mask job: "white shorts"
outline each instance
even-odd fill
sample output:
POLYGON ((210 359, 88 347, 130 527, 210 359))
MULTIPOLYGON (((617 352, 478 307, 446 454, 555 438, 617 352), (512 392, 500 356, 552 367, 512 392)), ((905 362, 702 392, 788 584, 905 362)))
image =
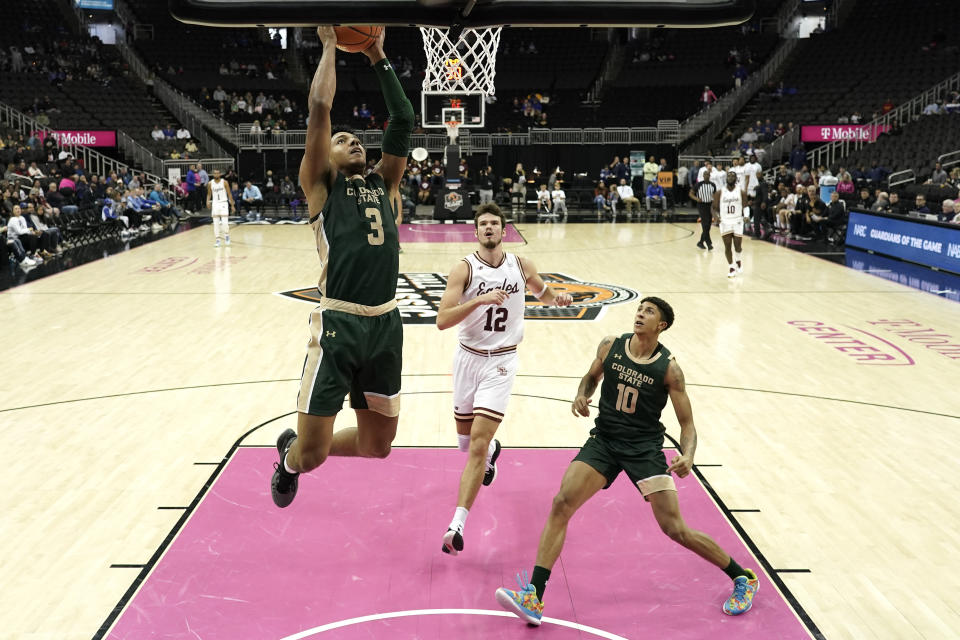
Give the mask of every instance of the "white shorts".
POLYGON ((498 422, 503 419, 518 366, 518 355, 516 351, 490 356, 471 353, 459 345, 454 358, 453 371, 454 392, 453 392, 455 420, 470 420, 476 415, 490 418, 498 422))
POLYGON ((216 202, 211 204, 211 215, 217 217, 224 217, 229 216, 229 206, 227 202, 216 202))
POLYGON ((736 236, 742 236, 744 229, 744 221, 742 217, 735 221, 726 221, 721 219, 719 226, 721 236, 727 235, 732 233, 736 236))

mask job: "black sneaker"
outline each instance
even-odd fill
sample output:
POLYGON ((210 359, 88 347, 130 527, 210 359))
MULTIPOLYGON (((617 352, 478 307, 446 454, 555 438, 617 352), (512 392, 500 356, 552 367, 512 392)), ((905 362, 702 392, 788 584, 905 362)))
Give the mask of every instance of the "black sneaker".
POLYGON ((442 552, 456 556, 464 547, 464 542, 461 533, 453 529, 448 529, 443 538, 442 552))
POLYGON ((287 429, 278 437, 277 446, 280 457, 280 462, 274 464, 274 472, 271 482, 272 499, 277 507, 284 508, 291 504, 297 494, 299 473, 288 473, 284 466, 285 455, 296 438, 296 433, 291 429, 287 429))
POLYGON ((501 452, 501 446, 498 440, 494 439, 495 449, 491 457, 489 465, 486 469, 482 482, 482 486, 490 486, 494 481, 497 475, 497 471, 496 462, 501 452))
POLYGON ((701 241, 696 244, 697 248, 702 249, 706 249, 706 247, 702 241, 701 241))

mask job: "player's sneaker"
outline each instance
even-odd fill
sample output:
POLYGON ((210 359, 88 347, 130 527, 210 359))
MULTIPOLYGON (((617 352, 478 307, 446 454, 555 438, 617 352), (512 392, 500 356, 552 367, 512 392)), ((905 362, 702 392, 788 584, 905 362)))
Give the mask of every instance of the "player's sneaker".
POLYGON ((442 552, 455 556, 464 549, 464 541, 461 533, 453 529, 448 529, 443 538, 442 552))
POLYGON ((543 605, 537 597, 535 587, 528 583, 525 572, 522 580, 518 573, 517 578, 520 589, 516 591, 500 587, 495 593, 497 601, 504 609, 513 613, 529 624, 539 626, 541 622, 543 605))
POLYGON ((271 482, 272 499, 278 507, 284 508, 290 505, 297 494, 299 473, 290 473, 285 470, 284 463, 286 455, 296 437, 296 433, 291 429, 287 429, 278 437, 277 446, 280 457, 280 462, 274 464, 275 470, 271 482))
POLYGON ((231 242, 230 237, 229 235, 226 235, 225 241, 225 245, 228 246, 230 246, 231 242))
POLYGON ((731 278, 735 278, 737 274, 737 271, 735 267, 731 266, 729 269, 728 276, 726 277, 731 278))
POLYGON ((738 576, 734 581, 734 589, 730 598, 726 600, 723 606, 724 613, 731 615, 739 615, 745 613, 751 609, 754 597, 759 588, 759 580, 755 573, 751 570, 745 568, 746 576, 738 576))
POLYGON ((737 274, 741 274, 742 272, 742 264, 740 260, 736 261, 736 268, 737 274))
POLYGON ((496 462, 501 452, 501 445, 497 439, 493 440, 495 447, 494 451, 486 468, 482 482, 483 486, 491 486, 497 475, 497 469, 496 462))

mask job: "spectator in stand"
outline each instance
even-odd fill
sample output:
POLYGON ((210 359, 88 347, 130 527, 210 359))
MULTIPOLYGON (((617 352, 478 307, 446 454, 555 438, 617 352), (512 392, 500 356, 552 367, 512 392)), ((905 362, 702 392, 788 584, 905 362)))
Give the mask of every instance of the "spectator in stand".
POLYGON ((165 139, 171 140, 176 138, 176 133, 172 125, 168 123, 162 131, 165 139))
POLYGON ((147 198, 153 203, 159 206, 159 213, 162 218, 171 220, 175 227, 179 219, 179 213, 177 209, 164 195, 161 190, 161 185, 157 184, 153 184, 147 198))
POLYGON ((922 115, 939 115, 943 112, 941 107, 935 97, 930 103, 926 105, 922 111, 922 115))
POLYGON ((948 180, 948 174, 942 167, 940 162, 936 162, 931 177, 928 181, 929 184, 938 185, 945 185, 948 180))
POLYGON ((881 109, 881 113, 884 114, 888 113, 893 110, 895 106, 891 98, 887 98, 883 104, 881 109))
POLYGON ((651 183, 655 183, 657 180, 657 175, 660 170, 660 166, 653 154, 648 154, 643 165, 643 189, 646 194, 647 189, 651 183))
POLYGON ((803 147, 802 143, 798 143, 791 151, 789 164, 795 171, 799 171, 805 164, 806 160, 806 153, 803 147))
POLYGON ((706 109, 718 99, 714 92, 710 88, 709 86, 705 85, 700 97, 701 108, 706 109))
POLYGON ((871 208, 871 211, 880 212, 882 213, 889 212, 890 205, 889 198, 889 193, 881 191, 877 193, 875 201, 871 208))
POLYGON ((191 138, 191 134, 189 130, 185 126, 181 125, 181 127, 177 130, 176 135, 176 140, 188 140, 191 138))
MULTIPOLYGON (((286 205, 290 206, 293 200, 296 199, 297 189, 295 184, 292 180, 290 175, 286 175, 280 185, 280 194, 286 205)), ((429 189, 429 182, 428 187, 429 189)))
POLYGON ((754 234, 754 239, 762 239, 772 232, 771 210, 769 200, 769 186, 763 177, 763 168, 757 168, 755 172, 751 175, 749 184, 754 184, 752 193, 748 192, 750 199, 750 213, 753 220, 754 234))
POLYGON ((849 199, 855 196, 856 190, 855 184, 850 173, 848 172, 844 172, 836 186, 836 190, 840 197, 844 199, 849 199))
POLYGON ((930 213, 930 210, 926 202, 926 197, 922 194, 917 194, 915 200, 915 205, 911 211, 926 214, 930 213))
POLYGON ((663 189, 657 181, 653 181, 648 186, 645 193, 645 202, 647 211, 652 213, 654 206, 659 206, 662 212, 666 213, 667 203, 667 199, 663 189))
POLYGON ((36 162, 31 162, 31 163, 27 170, 27 174, 32 178, 44 178, 45 176, 39 168, 36 162))
POLYGON ((619 184, 616 188, 618 193, 619 199, 624 205, 624 209, 628 217, 635 213, 639 213, 640 205, 639 199, 635 197, 633 189, 628 183, 626 178, 621 178, 619 184))
MULTIPOLYGON (((477 187, 481 204, 493 202, 494 196, 495 179, 492 168, 489 165, 480 170, 477 180, 477 187)), ((417 167, 412 168, 417 169, 417 167)))
POLYGON ((27 204, 27 209, 26 213, 23 217, 31 230, 39 239, 41 251, 45 259, 59 256, 63 253, 60 247, 61 237, 59 229, 54 226, 50 226, 44 221, 41 213, 36 208, 32 202, 27 204))
POLYGON ((566 199, 565 193, 562 187, 562 180, 556 180, 553 189, 551 192, 551 200, 554 207, 554 211, 558 216, 560 220, 565 219, 567 214, 566 199))
POLYGON ((526 182, 526 174, 521 163, 516 164, 511 190, 511 194, 512 214, 517 215, 523 210, 525 203, 527 185, 526 182))
POLYGON ((956 215, 954 200, 946 199, 942 203, 941 208, 941 212, 938 217, 939 220, 945 222, 953 222, 956 215))
POLYGON ((888 213, 899 215, 905 215, 906 211, 902 202, 901 202, 899 193, 891 191, 889 195, 889 205, 887 209, 888 213))
POLYGON ((187 154, 196 155, 198 151, 198 147, 193 139, 189 139, 186 143, 184 147, 184 152, 187 154))
POLYGON ((623 180, 629 178, 630 174, 629 168, 626 163, 621 161, 620 157, 615 156, 611 165, 611 171, 613 180, 618 184, 623 180))
POLYGON ((245 182, 244 189, 242 193, 242 207, 246 213, 247 222, 260 221, 263 208, 263 197, 259 187, 253 184, 249 180, 245 182), (251 215, 251 210, 255 210, 255 216, 251 215))
POLYGON ((537 192, 537 214, 551 214, 551 204, 550 193, 545 183, 540 185, 539 189, 537 192))
POLYGON ((868 188, 862 188, 859 193, 859 196, 855 204, 855 207, 866 210, 870 210, 875 201, 875 199, 868 188))
POLYGON ((875 160, 871 162, 871 167, 866 175, 868 181, 874 185, 878 185, 884 182, 889 174, 891 173, 891 170, 878 164, 879 163, 875 160))
POLYGON ((594 191, 594 201, 597 211, 597 219, 599 220, 605 217, 606 213, 612 211, 612 208, 609 202, 608 196, 609 198, 608 190, 603 180, 598 182, 598 183, 594 191))
POLYGON ((23 248, 26 256, 34 263, 39 264, 44 261, 38 250, 40 249, 39 232, 35 233, 28 225, 22 214, 22 209, 20 205, 15 205, 10 218, 7 222, 7 239, 15 243, 19 241, 23 248))
POLYGON ((151 133, 151 138, 155 141, 162 141, 165 139, 165 135, 163 131, 159 126, 160 125, 155 125, 151 133))
POLYGON ((827 205, 826 214, 827 219, 824 224, 824 229, 829 241, 832 237, 836 242, 842 242, 843 238, 839 236, 835 238, 833 232, 840 230, 847 224, 848 215, 846 203, 839 198, 839 194, 835 192, 831 195, 830 203, 827 205))
POLYGON ((202 200, 203 195, 199 188, 199 177, 197 173, 196 165, 190 165, 188 170, 185 176, 185 180, 187 192, 187 202, 188 214, 192 211, 198 211, 202 208, 202 204, 198 205, 202 200))
POLYGON ((775 217, 774 222, 778 233, 785 234, 789 234, 790 222, 790 218, 794 215, 796 208, 796 195, 795 191, 791 191, 785 184, 781 184, 778 189, 779 197, 778 202, 774 205, 773 210, 775 217))

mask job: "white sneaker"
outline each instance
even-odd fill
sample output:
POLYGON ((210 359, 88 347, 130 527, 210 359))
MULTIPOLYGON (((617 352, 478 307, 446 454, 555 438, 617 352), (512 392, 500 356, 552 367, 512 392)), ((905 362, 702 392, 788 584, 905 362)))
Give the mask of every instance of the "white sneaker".
POLYGON ((215 241, 215 243, 214 247, 217 248, 218 248, 221 246, 221 242, 219 238, 215 241))
POLYGON ((229 235, 227 235, 225 241, 225 245, 228 246, 231 244, 230 238, 229 235))
POLYGON ((729 270, 727 278, 732 278, 736 277, 737 273, 737 270, 733 267, 732 266, 729 270))
POLYGON ((24 267, 31 267, 36 266, 37 263, 29 257, 25 257, 22 261, 19 262, 19 266, 23 268, 24 267))

